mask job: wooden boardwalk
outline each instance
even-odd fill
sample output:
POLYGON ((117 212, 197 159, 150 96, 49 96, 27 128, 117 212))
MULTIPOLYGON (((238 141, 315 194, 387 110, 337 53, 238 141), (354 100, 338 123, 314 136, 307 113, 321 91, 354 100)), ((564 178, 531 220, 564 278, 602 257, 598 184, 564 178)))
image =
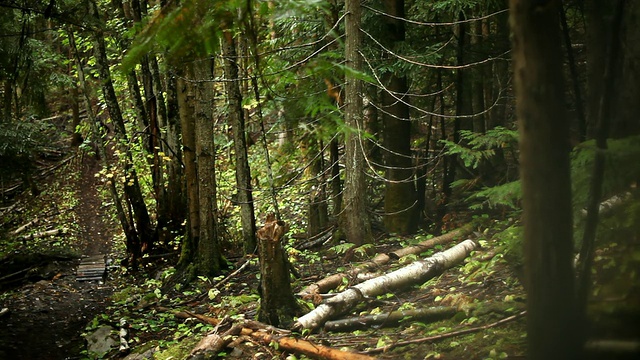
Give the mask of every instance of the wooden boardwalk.
POLYGON ((76 278, 77 281, 101 281, 105 280, 106 274, 106 267, 105 256, 101 254, 87 257, 82 259, 80 264, 77 269, 76 278))

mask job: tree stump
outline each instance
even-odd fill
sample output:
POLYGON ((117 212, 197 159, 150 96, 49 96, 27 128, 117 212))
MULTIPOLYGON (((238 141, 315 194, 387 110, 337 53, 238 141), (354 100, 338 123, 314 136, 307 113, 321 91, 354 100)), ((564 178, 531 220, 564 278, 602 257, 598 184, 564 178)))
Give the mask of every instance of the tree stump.
POLYGON ((260 307, 258 314, 259 321, 278 327, 285 327, 293 322, 293 317, 301 313, 300 308, 292 292, 290 281, 290 266, 281 242, 288 228, 285 222, 276 219, 274 214, 267 215, 266 224, 257 231, 258 249, 261 276, 260 281, 260 307))

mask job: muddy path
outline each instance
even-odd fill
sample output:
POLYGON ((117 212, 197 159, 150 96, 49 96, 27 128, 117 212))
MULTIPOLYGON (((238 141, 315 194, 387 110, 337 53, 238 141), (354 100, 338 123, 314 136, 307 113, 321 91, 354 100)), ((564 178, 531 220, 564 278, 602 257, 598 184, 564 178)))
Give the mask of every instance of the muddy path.
MULTIPOLYGON (((81 259, 51 258, 43 265, 52 277, 47 276, 37 281, 31 280, 1 295, 0 300, 0 308, 8 308, 8 313, 0 317, 0 359, 74 359, 83 358, 82 353, 86 346, 82 335, 88 323, 97 315, 103 312, 110 301, 110 296, 113 291, 109 281, 76 282, 76 270, 81 259)), ((93 159, 85 160, 85 164, 74 163, 59 172, 57 176, 63 177, 73 171, 81 172, 81 176, 50 180, 57 181, 70 182, 75 191, 77 202, 73 209, 73 218, 77 221, 76 232, 65 237, 64 241, 76 242, 74 247, 81 249, 82 257, 95 255, 110 254, 114 228, 108 221, 108 208, 103 205, 98 192, 99 181, 94 175, 99 169, 99 164, 93 159)), ((40 201, 59 201, 54 193, 44 195, 40 201)))

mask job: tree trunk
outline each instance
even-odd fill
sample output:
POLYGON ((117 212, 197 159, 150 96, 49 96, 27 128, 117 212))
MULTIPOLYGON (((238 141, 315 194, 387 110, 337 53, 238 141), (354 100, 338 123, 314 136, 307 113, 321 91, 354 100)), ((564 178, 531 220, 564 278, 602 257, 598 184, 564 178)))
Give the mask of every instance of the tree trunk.
POLYGON ((198 179, 196 159, 196 141, 194 112, 194 93, 192 84, 185 80, 185 76, 192 79, 194 78, 194 73, 193 64, 191 63, 186 65, 186 71, 177 75, 177 96, 182 132, 182 140, 184 171, 186 186, 188 215, 187 216, 187 227, 181 250, 181 256, 179 262, 179 267, 186 268, 195 258, 198 246, 200 233, 200 220, 198 186, 198 179))
POLYGON ((245 254, 251 254, 255 252, 257 244, 255 235, 256 229, 250 169, 248 161, 244 115, 242 104, 242 95, 240 91, 240 80, 238 74, 238 58, 236 50, 236 43, 230 30, 224 32, 223 46, 224 66, 225 77, 231 81, 225 82, 225 87, 229 105, 229 119, 233 132, 236 167, 237 198, 239 203, 242 223, 243 245, 245 254))
POLYGON ((326 183, 323 178, 324 168, 322 142, 308 136, 304 139, 309 143, 306 148, 305 160, 310 164, 308 169, 309 185, 309 199, 307 221, 307 230, 306 234, 307 238, 311 238, 321 233, 327 226, 329 221, 328 216, 326 183))
POLYGON ((293 294, 290 282, 290 266, 283 245, 283 237, 289 227, 282 221, 278 221, 273 214, 268 216, 265 225, 257 231, 259 261, 260 259, 260 307, 258 315, 258 320, 275 326, 284 327, 290 325, 294 317, 300 314, 300 309, 293 294))
MULTIPOLYGON (((348 128, 345 137, 345 178, 342 219, 342 229, 348 241, 356 245, 360 245, 371 242, 372 238, 366 205, 366 187, 364 149, 362 145, 363 117, 362 82, 350 72, 346 75, 345 94, 345 123, 348 128)), ((345 51, 346 65, 355 71, 360 71, 362 60, 359 54, 361 43, 360 25, 361 21, 361 9, 360 0, 347 0, 345 9, 346 13, 345 20, 345 51)))
POLYGON ((197 67, 196 75, 198 79, 206 79, 198 82, 194 85, 195 99, 195 123, 196 157, 198 185, 200 232, 197 249, 196 262, 197 274, 210 277, 218 275, 222 267, 222 258, 217 229, 217 198, 215 170, 214 124, 212 119, 213 107, 213 82, 205 81, 213 76, 211 62, 203 60, 196 61, 197 67))
POLYGON ((525 257, 525 288, 527 292, 527 323, 529 359, 578 359, 577 325, 572 260, 572 220, 569 146, 569 123, 565 110, 559 24, 559 1, 548 2, 543 5, 533 0, 510 0, 514 68, 518 123, 520 134, 521 179, 523 192, 525 257))
POLYGON ((169 72, 167 80, 167 122, 164 127, 165 139, 163 150, 165 154, 170 160, 164 162, 167 164, 166 211, 166 215, 168 219, 167 227, 173 237, 177 235, 179 230, 183 228, 182 224, 185 218, 185 212, 186 204, 184 174, 182 163, 182 147, 180 143, 181 134, 180 121, 180 117, 177 94, 177 80, 173 68, 169 72))
MULTIPOLYGON (((385 169, 386 175, 384 205, 385 214, 384 223, 387 230, 392 233, 407 234, 415 233, 417 227, 419 210, 417 204, 416 190, 414 184, 414 175, 411 150, 411 122, 408 101, 408 88, 406 76, 392 73, 386 76, 386 89, 382 92, 383 122, 383 135, 385 169)), ((404 22, 396 19, 404 17, 404 0, 388 0, 384 2, 386 13, 393 17, 385 17, 387 24, 387 35, 386 44, 392 49, 405 40, 405 33, 404 22)))

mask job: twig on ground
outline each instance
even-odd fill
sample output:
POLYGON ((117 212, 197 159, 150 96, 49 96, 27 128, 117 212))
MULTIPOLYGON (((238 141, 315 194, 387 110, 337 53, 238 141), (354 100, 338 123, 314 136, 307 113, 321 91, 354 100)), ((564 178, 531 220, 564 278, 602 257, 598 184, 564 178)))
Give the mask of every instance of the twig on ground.
POLYGON ((441 334, 437 335, 410 340, 397 342, 395 343, 361 352, 365 354, 374 354, 388 351, 396 347, 404 346, 417 343, 430 342, 467 334, 495 327, 522 317, 526 314, 526 311, 521 311, 520 313, 513 315, 490 324, 441 334))

